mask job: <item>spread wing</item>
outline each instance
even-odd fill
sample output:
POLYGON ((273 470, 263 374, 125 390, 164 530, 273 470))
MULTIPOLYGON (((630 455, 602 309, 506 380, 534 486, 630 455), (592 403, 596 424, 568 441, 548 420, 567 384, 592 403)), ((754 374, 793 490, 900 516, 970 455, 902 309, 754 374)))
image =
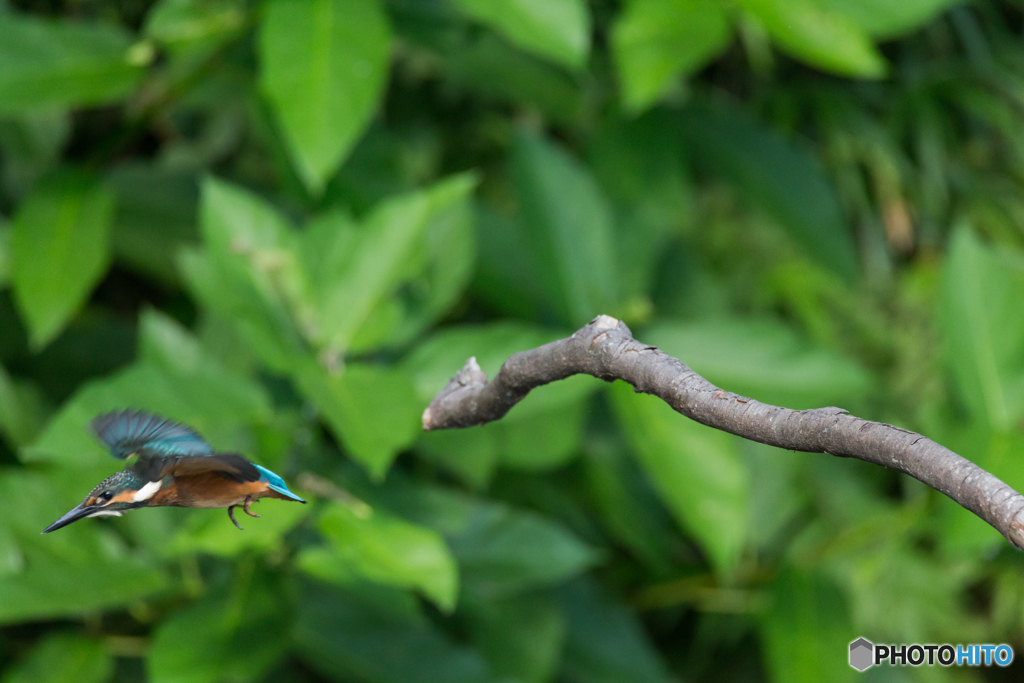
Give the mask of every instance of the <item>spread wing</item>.
POLYGON ((135 454, 139 459, 129 467, 147 481, 156 481, 168 475, 179 477, 214 472, 239 482, 259 480, 260 472, 247 460, 238 454, 218 454, 194 429, 142 411, 125 410, 98 416, 91 423, 96 434, 109 448, 113 457, 123 460, 135 454))
POLYGON ((130 468, 147 481, 157 481, 166 476, 184 477, 212 472, 216 472, 225 478, 240 482, 256 481, 260 479, 260 473, 254 465, 239 454, 216 454, 204 457, 186 456, 165 456, 148 453, 144 451, 130 468))
POLYGON ((142 411, 125 410, 101 415, 92 420, 91 425, 98 438, 106 444, 114 458, 125 459, 134 454, 142 455, 144 451, 152 455, 175 456, 210 456, 214 454, 212 447, 195 431, 189 427, 142 411))

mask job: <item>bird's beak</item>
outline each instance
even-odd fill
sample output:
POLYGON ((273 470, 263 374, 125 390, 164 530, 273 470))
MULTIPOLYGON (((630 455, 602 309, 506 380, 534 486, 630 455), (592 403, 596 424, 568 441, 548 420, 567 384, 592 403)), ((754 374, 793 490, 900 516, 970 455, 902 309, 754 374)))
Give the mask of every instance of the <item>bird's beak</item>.
POLYGON ((42 533, 46 534, 66 526, 78 520, 88 516, 98 510, 98 506, 92 505, 86 505, 84 500, 83 502, 65 514, 45 529, 42 533))

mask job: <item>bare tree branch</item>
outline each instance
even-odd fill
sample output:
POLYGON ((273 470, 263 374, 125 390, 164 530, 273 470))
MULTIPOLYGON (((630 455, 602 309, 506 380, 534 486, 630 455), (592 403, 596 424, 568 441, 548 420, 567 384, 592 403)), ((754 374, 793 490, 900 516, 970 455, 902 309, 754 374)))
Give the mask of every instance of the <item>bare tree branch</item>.
POLYGON ((535 387, 578 374, 588 374, 607 381, 622 379, 634 386, 635 391, 659 396, 678 412, 702 424, 758 442, 790 450, 825 453, 859 459, 903 472, 937 489, 993 526, 1016 547, 1024 550, 1024 496, 974 463, 921 435, 887 424, 864 420, 835 407, 799 411, 770 405, 717 388, 677 359, 634 339, 624 323, 603 314, 569 337, 510 357, 490 383, 473 357, 434 398, 423 414, 423 429, 432 430, 469 427, 500 419, 535 387))

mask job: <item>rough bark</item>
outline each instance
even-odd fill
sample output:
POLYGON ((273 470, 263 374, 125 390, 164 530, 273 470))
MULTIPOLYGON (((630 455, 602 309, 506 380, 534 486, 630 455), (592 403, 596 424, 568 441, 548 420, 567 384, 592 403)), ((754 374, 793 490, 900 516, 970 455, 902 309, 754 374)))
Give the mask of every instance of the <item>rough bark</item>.
POLYGON ((634 339, 624 323, 603 314, 569 337, 511 356, 490 383, 473 357, 435 397, 423 414, 423 429, 432 430, 469 427, 500 419, 535 387, 576 374, 587 374, 608 381, 621 379, 633 385, 634 390, 660 397, 679 413, 702 424, 768 445, 792 450, 855 458, 903 472, 937 489, 993 526, 1016 547, 1024 550, 1024 496, 982 468, 925 436, 888 424, 864 420, 835 407, 799 411, 766 404, 716 387, 677 359, 634 339))

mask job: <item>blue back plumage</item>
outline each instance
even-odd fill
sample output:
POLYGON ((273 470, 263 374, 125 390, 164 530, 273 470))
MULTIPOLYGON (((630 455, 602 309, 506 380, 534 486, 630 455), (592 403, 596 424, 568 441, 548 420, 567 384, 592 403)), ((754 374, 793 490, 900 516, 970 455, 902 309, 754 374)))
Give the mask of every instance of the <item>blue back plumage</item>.
POLYGON ((140 453, 159 456, 207 456, 215 454, 212 448, 197 432, 188 427, 142 411, 125 410, 99 416, 93 419, 91 424, 96 434, 108 447, 113 458, 124 459, 135 453, 140 453))
POLYGON ((289 490, 286 484, 282 478, 271 471, 255 463, 254 465, 261 475, 261 480, 266 482, 271 489, 294 500, 305 503, 304 500, 289 490))

